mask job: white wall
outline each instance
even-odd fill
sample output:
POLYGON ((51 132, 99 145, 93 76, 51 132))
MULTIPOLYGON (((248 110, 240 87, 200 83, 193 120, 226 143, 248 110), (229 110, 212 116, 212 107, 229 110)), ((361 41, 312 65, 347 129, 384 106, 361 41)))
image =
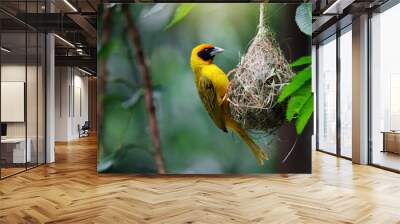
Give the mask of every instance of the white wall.
MULTIPOLYGON (((24 102, 22 108, 19 109, 21 113, 26 113, 26 120, 19 122, 5 122, 7 125, 7 137, 12 138, 24 138, 25 134, 29 140, 31 150, 32 159, 31 161, 36 162, 37 157, 39 159, 38 163, 44 163, 45 137, 44 139, 45 134, 44 125, 45 127, 44 108, 45 93, 44 86, 44 75, 42 72, 42 67, 22 64, 12 63, 14 64, 3 64, 1 67, 1 82, 24 82, 26 85, 26 107, 24 102)), ((13 111, 6 111, 13 109, 2 106, 1 110, 4 112, 13 113, 13 111)), ((24 94, 24 90, 20 90, 22 95, 24 94)), ((1 96, 7 98, 6 94, 1 96)))
POLYGON ((88 78, 81 72, 78 69, 70 67, 56 67, 56 76, 55 107, 55 128, 56 126, 55 137, 55 141, 67 141, 79 138, 78 125, 83 125, 88 119, 88 78))
MULTIPOLYGON (((30 133, 30 128, 36 131, 36 123, 37 115, 32 111, 36 112, 37 103, 36 100, 36 80, 33 79, 33 76, 36 77, 36 66, 28 66, 17 64, 5 64, 1 66, 1 82, 22 82, 26 83, 25 77, 27 74, 29 87, 35 86, 32 88, 27 88, 27 106, 31 108, 27 108, 28 132, 28 138, 30 133)), ((8 137, 25 137, 25 130, 26 122, 7 122, 7 133, 8 137)), ((7 108, 1 108, 1 110, 7 110, 7 108)))
POLYGON ((68 94, 69 90, 70 78, 68 74, 69 68, 65 67, 56 67, 55 70, 55 128, 55 141, 64 141, 68 140, 68 120, 69 114, 68 109, 69 107, 68 102, 69 98, 68 94))
MULTIPOLYGON (((2 65, 1 68, 1 81, 12 81, 25 82, 26 69, 25 64, 23 65, 13 64, 10 64, 6 65, 2 65)), ((12 123, 7 123, 7 136, 10 137, 25 137, 25 122, 10 122, 12 123)), ((6 108, 1 108, 1 110, 6 110, 6 108)), ((30 70, 29 67, 28 70, 30 70)))

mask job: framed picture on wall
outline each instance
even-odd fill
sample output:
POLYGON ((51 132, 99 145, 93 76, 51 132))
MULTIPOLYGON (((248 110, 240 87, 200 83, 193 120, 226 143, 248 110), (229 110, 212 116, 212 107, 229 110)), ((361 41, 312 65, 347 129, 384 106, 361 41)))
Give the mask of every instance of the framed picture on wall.
POLYGON ((130 4, 103 4, 99 11, 98 52, 101 116, 100 122, 98 172, 162 174, 235 174, 258 173, 311 173, 311 145, 313 102, 311 84, 311 4, 241 3, 236 4, 206 3, 134 3, 130 4))

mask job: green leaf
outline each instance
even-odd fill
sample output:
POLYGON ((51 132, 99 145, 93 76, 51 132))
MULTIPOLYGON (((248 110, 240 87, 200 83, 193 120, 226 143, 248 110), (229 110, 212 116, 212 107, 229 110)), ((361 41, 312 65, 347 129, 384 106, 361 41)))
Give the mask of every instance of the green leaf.
POLYGON ((113 40, 109 41, 102 46, 98 52, 98 60, 102 60, 106 59, 117 46, 117 42, 116 40, 113 40))
POLYGON ((290 122, 301 110, 305 104, 307 102, 308 98, 312 96, 311 83, 306 83, 298 90, 293 94, 288 103, 287 109, 286 112, 286 120, 290 122))
POLYGON ((124 78, 118 77, 117 78, 111 77, 113 78, 109 78, 108 82, 111 83, 120 84, 125 86, 130 90, 134 92, 136 91, 138 91, 136 90, 140 88, 140 86, 134 84, 128 80, 124 78))
POLYGON ((309 36, 311 36, 312 32, 312 4, 310 3, 302 3, 296 10, 295 20, 300 30, 304 33, 309 36))
MULTIPOLYGON (((135 88, 131 94, 130 93, 129 99, 126 100, 121 104, 124 109, 129 109, 135 107, 139 101, 144 95, 145 91, 144 88, 135 88)), ((161 93, 164 89, 163 86, 159 85, 154 85, 152 88, 152 93, 154 98, 156 99, 160 98, 161 94, 161 93)))
POLYGON ((299 113, 299 115, 296 121, 296 131, 299 136, 303 131, 306 125, 310 119, 312 115, 314 107, 313 102, 313 95, 311 95, 299 113))
POLYGON ((150 10, 145 13, 143 17, 145 18, 160 12, 167 6, 168 6, 168 3, 156 3, 150 10))
POLYGON ((294 67, 296 67, 304 65, 311 64, 312 62, 312 57, 310 56, 304 56, 298 59, 294 62, 289 65, 289 66, 293 68, 294 67))
POLYGON ((97 172, 106 172, 110 170, 122 160, 125 159, 128 152, 132 152, 134 150, 143 152, 151 156, 152 152, 144 147, 139 145, 133 144, 126 144, 115 149, 112 153, 107 156, 101 158, 100 161, 97 165, 97 172))
POLYGON ((144 89, 142 88, 140 88, 130 96, 128 100, 127 100, 122 103, 122 107, 125 109, 128 109, 134 107, 139 101, 144 94, 144 89))
POLYGON ((110 155, 109 155, 103 158, 102 157, 100 161, 97 165, 97 172, 104 172, 112 167, 113 163, 113 154, 112 154, 110 155))
POLYGON ((278 103, 280 103, 282 102, 288 97, 300 88, 302 87, 305 82, 311 80, 311 66, 308 66, 308 67, 301 71, 293 77, 289 84, 284 87, 281 92, 278 99, 278 103))
POLYGON ((166 30, 170 28, 180 21, 186 16, 187 16, 190 11, 192 10, 195 5, 196 4, 187 3, 183 3, 178 6, 173 17, 173 18, 168 24, 165 28, 165 30, 166 30))

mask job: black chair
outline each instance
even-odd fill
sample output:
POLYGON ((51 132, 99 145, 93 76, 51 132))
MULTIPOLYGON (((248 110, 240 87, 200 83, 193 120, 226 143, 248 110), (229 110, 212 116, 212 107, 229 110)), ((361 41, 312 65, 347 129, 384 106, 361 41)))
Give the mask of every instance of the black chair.
POLYGON ((80 125, 78 125, 79 137, 79 138, 84 137, 90 136, 89 135, 90 124, 89 121, 85 121, 85 122, 80 128, 80 125))

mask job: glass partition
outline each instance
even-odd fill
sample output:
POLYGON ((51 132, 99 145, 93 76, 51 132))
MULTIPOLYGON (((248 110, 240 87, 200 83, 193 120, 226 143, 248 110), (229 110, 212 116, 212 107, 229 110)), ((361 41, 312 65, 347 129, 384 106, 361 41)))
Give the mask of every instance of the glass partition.
MULTIPOLYGON (((11 14, 0 12, 0 45, 1 49, 0 66, 0 88, 1 92, 0 103, 1 138, 0 151, 0 179, 12 175, 27 170, 45 162, 45 60, 46 56, 45 49, 45 35, 35 28, 17 19, 11 14)), ((0 7, 6 6, 18 9, 18 14, 15 16, 25 16, 23 12, 36 13, 43 10, 43 1, 10 1, 6 2, 0 2, 0 7)))
POLYGON ((351 26, 342 31, 340 38, 340 155, 349 158, 353 157, 352 156, 352 35, 351 26))
POLYGON ((26 162, 30 162, 31 152, 27 144, 26 105, 26 96, 27 84, 26 86, 27 70, 26 62, 27 58, 26 37, 26 32, 13 32, 5 33, 3 32, 1 36, 2 55, 1 60, 1 115, 2 133, 1 146, 2 168, 1 173, 3 178, 4 177, 26 170, 26 162))
POLYGON ((400 94, 400 70, 398 56, 400 49, 398 42, 400 38, 400 30, 393 27, 398 27, 398 21, 400 21, 400 5, 397 5, 383 12, 375 15, 371 18, 372 39, 371 54, 372 63, 371 80, 370 115, 371 127, 370 125, 371 149, 370 154, 372 164, 399 171, 400 169, 400 102, 399 98, 400 94))
POLYGON ((318 82, 317 86, 318 96, 318 106, 317 110, 318 116, 318 130, 317 128, 318 136, 318 149, 327 152, 336 154, 336 97, 337 93, 336 88, 336 36, 333 36, 323 43, 319 45, 317 52, 318 56, 318 82))

